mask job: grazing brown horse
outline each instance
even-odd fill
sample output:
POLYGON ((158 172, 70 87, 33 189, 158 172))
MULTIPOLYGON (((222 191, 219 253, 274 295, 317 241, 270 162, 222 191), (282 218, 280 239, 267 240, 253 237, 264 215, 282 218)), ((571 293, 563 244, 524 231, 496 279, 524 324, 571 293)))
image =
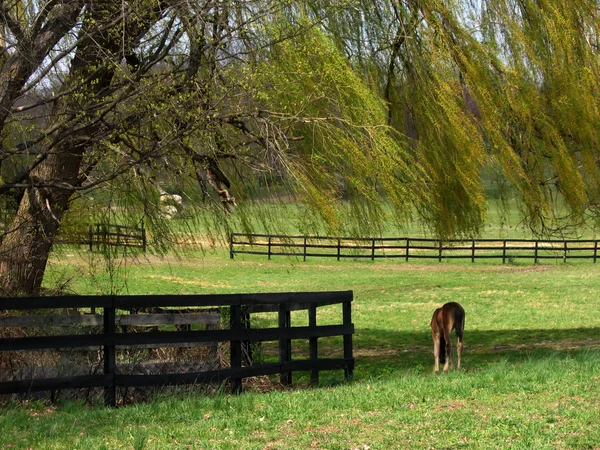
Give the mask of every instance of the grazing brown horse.
POLYGON ((430 325, 431 325, 434 344, 435 372, 439 372, 439 364, 444 363, 444 372, 447 372, 452 363, 452 346, 450 338, 451 331, 455 330, 458 339, 457 350, 457 368, 460 369, 463 343, 463 335, 465 319, 465 311, 459 303, 455 302, 450 302, 445 304, 440 308, 436 309, 433 315, 430 325))

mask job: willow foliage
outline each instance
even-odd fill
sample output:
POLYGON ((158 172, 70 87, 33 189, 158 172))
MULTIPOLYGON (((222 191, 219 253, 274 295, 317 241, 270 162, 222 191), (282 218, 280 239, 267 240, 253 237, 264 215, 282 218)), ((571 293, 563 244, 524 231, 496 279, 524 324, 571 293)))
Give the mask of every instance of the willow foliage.
POLYGON ((329 225, 331 232, 348 231, 347 217, 339 207, 339 201, 347 200, 354 210, 354 221, 363 222, 363 230, 377 226, 382 218, 381 194, 388 192, 401 217, 407 218, 417 195, 406 181, 422 178, 420 166, 407 151, 406 142, 385 123, 387 111, 384 102, 356 73, 346 59, 327 36, 316 28, 296 39, 284 42, 270 50, 267 61, 260 64, 262 98, 267 109, 285 112, 278 114, 280 120, 287 123, 295 139, 293 149, 282 155, 292 181, 292 187, 302 200, 313 206, 329 225))
POLYGON ((475 103, 478 133, 471 133, 471 140, 478 140, 486 148, 490 158, 499 162, 504 172, 521 195, 525 209, 525 215, 533 229, 539 232, 551 232, 568 226, 581 224, 587 211, 594 213, 598 198, 598 74, 597 38, 598 34, 597 3, 592 1, 568 2, 553 1, 517 1, 483 2, 477 24, 480 31, 474 33, 448 8, 439 3, 423 11, 424 18, 439 32, 439 39, 448 49, 448 55, 458 71, 475 103))
MULTIPOLYGON (((357 0, 351 4, 363 12, 358 18, 349 9, 326 21, 325 26, 332 34, 344 36, 339 47, 360 73, 378 90, 388 105, 388 124, 407 138, 409 150, 425 176, 411 185, 417 210, 438 235, 476 234, 485 222, 486 201, 483 194, 481 171, 484 166, 498 165, 520 197, 524 208, 524 218, 535 232, 548 233, 567 230, 569 226, 580 226, 590 214, 596 219, 599 190, 598 153, 599 128, 598 111, 598 3, 590 0, 571 2, 560 0, 442 1, 434 0, 373 2, 357 0)), ((322 14, 324 3, 315 0, 311 5, 315 16, 322 14)))

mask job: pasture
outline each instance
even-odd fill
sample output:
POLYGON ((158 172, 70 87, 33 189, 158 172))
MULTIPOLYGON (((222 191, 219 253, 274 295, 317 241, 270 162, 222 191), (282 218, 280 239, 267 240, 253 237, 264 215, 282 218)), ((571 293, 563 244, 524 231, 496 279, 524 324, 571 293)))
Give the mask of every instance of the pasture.
MULTIPOLYGON (((56 405, 39 402, 5 406, 0 413, 0 446, 6 448, 261 449, 315 448, 320 449, 461 448, 597 448, 600 438, 600 301, 600 266, 591 263, 535 265, 525 264, 497 265, 481 262, 408 264, 403 262, 314 260, 303 262, 281 258, 277 260, 249 256, 229 260, 226 249, 180 259, 149 259, 129 268, 125 278, 117 267, 93 277, 84 275, 87 265, 83 258, 63 254, 52 261, 51 272, 54 279, 74 278, 70 287, 81 293, 117 292, 134 294, 267 292, 350 289, 354 291, 353 317, 356 366, 354 380, 345 383, 338 373, 323 374, 319 388, 310 388, 308 376, 294 378, 293 389, 281 388, 275 381, 257 380, 242 396, 231 395, 225 390, 207 396, 182 392, 174 397, 158 394, 152 402, 115 409, 69 402, 56 405), (465 345, 462 370, 444 375, 433 374, 433 348, 429 323, 433 309, 448 301, 459 301, 466 310, 465 345)), ((323 341, 322 348, 338 349, 340 341, 323 341)))

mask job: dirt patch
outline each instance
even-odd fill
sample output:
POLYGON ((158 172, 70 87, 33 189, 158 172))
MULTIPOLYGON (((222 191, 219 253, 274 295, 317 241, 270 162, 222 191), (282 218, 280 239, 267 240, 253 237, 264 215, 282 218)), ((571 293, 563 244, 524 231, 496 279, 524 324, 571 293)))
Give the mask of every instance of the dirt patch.
POLYGON ((444 403, 436 405, 435 410, 437 412, 454 412, 458 410, 464 409, 467 405, 468 404, 464 401, 460 401, 456 400, 449 403, 444 403))
POLYGON ((195 280, 186 280, 178 277, 172 276, 163 276, 153 275, 149 278, 162 280, 183 285, 191 285, 204 287, 217 288, 227 288, 232 286, 222 283, 209 283, 201 281, 195 280))

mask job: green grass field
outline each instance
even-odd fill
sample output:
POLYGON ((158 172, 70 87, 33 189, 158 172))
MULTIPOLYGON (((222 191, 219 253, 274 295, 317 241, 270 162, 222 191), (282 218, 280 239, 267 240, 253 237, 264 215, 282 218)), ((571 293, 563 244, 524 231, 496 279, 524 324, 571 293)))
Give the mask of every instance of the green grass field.
MULTIPOLYGON (((181 259, 151 257, 123 270, 124 263, 90 277, 87 273, 89 262, 66 251, 52 261, 48 283, 70 279, 70 288, 80 293, 164 294, 344 290, 354 290, 353 318, 356 366, 354 379, 346 383, 341 372, 323 373, 319 388, 309 388, 307 374, 295 375, 292 389, 282 388, 275 383, 252 385, 243 395, 184 393, 174 396, 159 395, 151 402, 110 410, 99 404, 61 403, 53 406, 43 402, 7 405, 0 411, 1 448, 70 449, 181 449, 312 449, 467 448, 598 448, 600 444, 600 336, 600 266, 591 263, 535 265, 522 263, 503 266, 485 262, 429 263, 311 260, 305 263, 281 258, 270 261, 263 257, 230 258, 222 249, 181 259), (434 375, 429 321, 434 308, 447 301, 459 301, 466 310, 465 348, 462 371, 434 375)), ((330 338, 319 347, 325 352, 339 352, 340 342, 330 338)), ((340 314, 331 307, 320 313, 319 323, 340 314)), ((306 320, 299 315, 292 318, 292 324, 306 320)))

